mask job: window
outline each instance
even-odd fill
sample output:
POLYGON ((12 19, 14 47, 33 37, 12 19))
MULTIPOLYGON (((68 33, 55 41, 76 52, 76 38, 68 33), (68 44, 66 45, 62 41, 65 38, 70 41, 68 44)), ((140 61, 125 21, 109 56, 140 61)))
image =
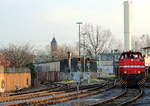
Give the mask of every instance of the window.
POLYGON ((4 80, 2 80, 1 83, 1 87, 3 90, 4 86, 4 80))
POLYGON ((28 86, 29 82, 28 83, 28 78, 26 81, 26 86, 28 86))

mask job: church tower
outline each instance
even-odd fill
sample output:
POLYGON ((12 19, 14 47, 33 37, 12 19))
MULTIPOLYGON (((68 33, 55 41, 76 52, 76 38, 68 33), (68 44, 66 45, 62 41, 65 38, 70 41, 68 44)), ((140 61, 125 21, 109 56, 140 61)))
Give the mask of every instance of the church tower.
POLYGON ((55 38, 54 36, 51 42, 51 56, 53 57, 57 56, 57 42, 55 38))

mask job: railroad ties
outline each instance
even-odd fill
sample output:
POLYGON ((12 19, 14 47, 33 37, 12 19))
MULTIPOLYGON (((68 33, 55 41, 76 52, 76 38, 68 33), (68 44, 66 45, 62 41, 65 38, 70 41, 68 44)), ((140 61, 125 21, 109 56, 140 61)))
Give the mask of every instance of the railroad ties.
POLYGON ((11 96, 7 96, 2 98, 2 96, 0 102, 2 103, 3 101, 4 105, 10 106, 14 106, 29 105, 40 105, 51 104, 55 104, 72 100, 89 96, 99 94, 99 93, 107 91, 116 87, 115 86, 113 83, 113 82, 104 81, 103 83, 89 85, 85 86, 81 86, 79 91, 76 91, 76 88, 69 88, 65 86, 66 89, 60 89, 56 91, 57 90, 51 91, 53 90, 49 90, 38 92, 36 92, 24 94, 11 96))
POLYGON ((90 106, 124 106, 134 102, 142 96, 144 91, 143 92, 143 88, 134 89, 130 89, 126 88, 124 89, 123 90, 123 91, 118 95, 110 98, 106 100, 95 103, 90 106))

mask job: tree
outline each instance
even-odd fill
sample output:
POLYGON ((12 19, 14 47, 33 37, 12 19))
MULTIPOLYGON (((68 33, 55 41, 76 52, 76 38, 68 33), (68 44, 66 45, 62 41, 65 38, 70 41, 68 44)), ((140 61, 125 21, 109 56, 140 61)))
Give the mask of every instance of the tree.
POLYGON ((141 39, 138 37, 133 36, 132 40, 133 38, 132 42, 133 40, 132 45, 132 49, 138 51, 140 50, 141 46, 140 41, 141 43, 141 39))
POLYGON ((5 67, 9 66, 10 63, 8 63, 10 62, 5 59, 5 55, 1 54, 0 55, 0 65, 1 65, 5 67))
POLYGON ((138 37, 134 37, 133 42, 133 44, 132 45, 134 50, 140 50, 140 49, 145 47, 150 46, 150 36, 147 34, 143 34, 142 36, 138 37))
POLYGON ((123 50, 123 44, 122 40, 118 39, 113 37, 110 43, 111 43, 109 49, 110 50, 118 50, 120 52, 124 51, 123 50))
POLYGON ((26 64, 26 68, 27 66, 31 71, 31 82, 34 87, 34 81, 37 77, 37 73, 36 73, 34 64, 33 63, 30 63, 26 64))
POLYGON ((74 47, 68 44, 64 44, 64 45, 59 46, 57 50, 57 54, 58 58, 67 58, 68 56, 68 52, 71 52, 72 56, 73 58, 73 56, 77 56, 77 55, 76 51, 74 47))
POLYGON ((102 29, 103 28, 99 26, 95 26, 90 24, 85 24, 87 25, 84 25, 81 32, 82 32, 81 35, 81 44, 80 46, 86 53, 87 54, 91 56, 93 55, 96 56, 101 53, 105 52, 106 51, 110 51, 111 47, 110 49, 112 38, 112 32, 111 34, 110 30, 102 29))
POLYGON ((0 52, 4 57, 5 55, 5 58, 8 62, 9 60, 9 66, 12 67, 25 67, 27 64, 32 62, 33 61, 32 46, 31 48, 29 44, 22 45, 20 46, 14 44, 10 44, 8 47, 4 48, 1 49, 0 52))

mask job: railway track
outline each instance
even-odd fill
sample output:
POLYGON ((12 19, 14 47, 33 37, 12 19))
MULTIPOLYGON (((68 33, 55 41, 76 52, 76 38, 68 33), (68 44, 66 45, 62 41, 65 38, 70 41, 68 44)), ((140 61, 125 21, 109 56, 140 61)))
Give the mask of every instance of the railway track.
POLYGON ((104 83, 100 85, 91 85, 88 87, 79 88, 84 90, 76 91, 72 91, 73 89, 70 91, 69 90, 65 91, 49 92, 45 91, 45 95, 44 93, 38 94, 37 94, 36 98, 35 96, 25 97, 25 95, 20 95, 17 97, 16 98, 18 99, 9 99, 6 103, 5 105, 9 105, 9 106, 13 105, 13 106, 16 105, 16 106, 23 105, 39 105, 50 104, 54 104, 67 101, 79 98, 83 98, 84 97, 93 95, 97 94, 101 92, 104 92, 115 87, 111 82, 112 87, 107 88, 107 84, 109 83, 104 83), (16 100, 23 100, 18 102, 20 103, 18 103, 14 101, 18 101, 16 100), (25 100, 28 98, 30 98, 30 100, 25 100), (15 102, 15 105, 14 103, 13 102, 15 102), (9 101, 13 101, 11 102, 9 101), (13 103, 13 104, 12 104, 10 103, 13 103))
POLYGON ((3 96, 0 97, 0 102, 7 102, 11 101, 24 99, 36 97, 44 96, 54 94, 58 94, 63 92, 64 91, 56 92, 59 90, 63 88, 64 88, 64 86, 56 85, 55 86, 55 87, 44 89, 41 91, 41 90, 34 92, 29 92, 23 93, 25 92, 20 93, 22 92, 14 94, 13 95, 3 96))
POLYGON ((46 91, 48 90, 55 91, 53 90, 57 91, 55 90, 66 87, 66 85, 63 85, 55 83, 50 83, 50 86, 49 84, 50 87, 48 87, 41 89, 33 91, 17 91, 8 95, 8 96, 12 96, 19 95, 32 93, 46 91))
POLYGON ((76 95, 66 96, 65 96, 61 98, 57 98, 54 100, 48 101, 44 101, 44 103, 41 103, 41 102, 35 105, 37 106, 46 105, 46 104, 50 105, 59 103, 68 101, 81 98, 89 96, 98 94, 109 90, 115 88, 115 86, 112 86, 108 88, 105 86, 102 86, 107 88, 104 88, 100 89, 101 87, 98 89, 96 90, 94 87, 92 90, 88 90, 84 92, 82 92, 82 91, 77 93, 76 95))
POLYGON ((146 82, 144 86, 146 88, 150 88, 150 83, 148 82, 146 82))
POLYGON ((136 89, 126 89, 128 88, 124 89, 120 95, 112 97, 112 98, 106 100, 96 103, 95 103, 90 106, 124 106, 134 102, 135 101, 140 98, 143 94, 143 89, 142 88, 136 89))

